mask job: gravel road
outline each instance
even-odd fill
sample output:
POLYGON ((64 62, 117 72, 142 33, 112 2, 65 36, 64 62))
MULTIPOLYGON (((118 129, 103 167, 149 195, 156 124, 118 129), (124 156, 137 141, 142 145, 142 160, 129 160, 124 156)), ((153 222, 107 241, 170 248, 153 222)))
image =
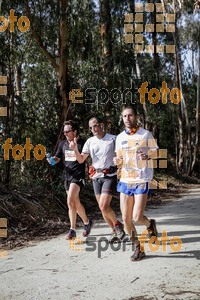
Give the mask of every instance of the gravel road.
MULTIPOLYGON (((52 239, 36 243, 32 246, 21 249, 9 251, 7 256, 0 258, 0 300, 69 300, 73 299, 82 300, 129 300, 145 300, 156 299, 160 300, 181 299, 200 299, 200 246, 200 186, 198 185, 180 196, 181 198, 173 200, 153 209, 146 211, 148 217, 156 219, 159 233, 159 245, 150 245, 145 241, 146 258, 138 262, 131 262, 132 246, 128 243, 124 243, 112 245, 105 243, 104 239, 109 237, 110 231, 105 223, 96 223, 91 233, 91 243, 86 245, 80 229, 77 231, 81 241, 71 244, 65 240, 65 234, 52 239), (168 237, 163 240, 160 238, 164 230, 168 237), (165 240, 169 238, 167 245, 165 240), (179 243, 174 243, 176 239, 179 243)), ((140 234, 146 229, 142 226, 136 226, 140 234)))

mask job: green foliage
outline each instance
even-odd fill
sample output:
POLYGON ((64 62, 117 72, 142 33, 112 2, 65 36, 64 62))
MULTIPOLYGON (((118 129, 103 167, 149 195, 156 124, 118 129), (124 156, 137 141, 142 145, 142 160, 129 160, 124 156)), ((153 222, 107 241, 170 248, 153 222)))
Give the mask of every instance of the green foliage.
MULTIPOLYGON (((45 146, 47 150, 53 153, 60 130, 61 104, 57 95, 57 88, 59 84, 55 69, 36 43, 31 31, 22 33, 16 30, 11 34, 7 31, 0 34, 0 42, 2 46, 0 50, 0 71, 11 78, 10 86, 13 103, 9 98, 11 111, 8 119, 1 117, 0 124, 5 139, 9 137, 13 137, 13 144, 24 144, 28 136, 34 145, 41 144, 45 146), (16 69, 19 65, 21 69, 21 78, 22 94, 18 95, 16 80, 16 69)), ((70 79, 70 88, 80 88, 84 91, 88 88, 95 88, 98 92, 103 86, 103 70, 100 27, 99 7, 97 1, 89 0, 71 0, 68 4, 66 15, 68 48, 66 54, 68 61, 68 68, 70 79)), ((134 45, 126 44, 124 40, 124 14, 129 12, 129 1, 110 1, 110 6, 112 38, 112 58, 113 68, 110 70, 108 92, 117 87, 121 92, 126 88, 131 88, 131 82, 137 79, 136 57, 141 76, 141 81, 156 82, 156 88, 160 89, 162 81, 166 81, 170 89, 176 86, 175 77, 174 57, 170 54, 159 55, 159 69, 155 67, 154 57, 149 54, 141 54, 136 56, 134 52, 134 45)), ((187 65, 183 61, 190 51, 197 58, 199 38, 199 21, 198 16, 191 17, 192 4, 188 1, 184 1, 184 7, 181 20, 178 24, 178 34, 181 46, 181 60, 183 87, 184 96, 187 104, 191 125, 195 127, 196 84, 197 80, 197 70, 187 65)), ((58 7, 59 1, 37 0, 39 1, 28 1, 31 14, 31 23, 41 40, 42 44, 52 57, 58 62, 59 56, 59 44, 60 40, 59 25, 60 17, 58 7)), ((177 107, 170 103, 153 105, 148 101, 146 101, 149 123, 152 131, 156 124, 159 129, 159 142, 162 148, 167 148, 170 154, 174 157, 178 126, 177 115, 177 107)), ((119 133, 122 128, 119 118, 123 103, 112 104, 108 114, 104 113, 105 104, 100 103, 91 105, 87 104, 71 104, 69 112, 70 117, 75 118, 79 121, 82 133, 86 138, 89 134, 87 122, 89 117, 96 113, 101 114, 105 119, 111 121, 111 132, 119 133)), ((18 162, 13 160, 11 164, 12 179, 13 183, 18 182, 37 184, 48 182, 46 177, 48 172, 46 162, 36 161, 32 157, 31 161, 18 162)), ((1 14, 7 16, 11 7, 15 10, 16 16, 26 15, 25 1, 3 1, 1 14)), ((134 97, 139 112, 141 124, 145 126, 143 106, 139 103, 139 96, 137 92, 134 97)), ((173 37, 171 33, 166 36, 157 35, 157 43, 173 43, 173 37)), ((1 96, 0 102, 1 106, 5 105, 7 100, 1 96)), ((5 172, 5 162, 1 158, 0 166, 5 172)), ((129 96, 127 103, 131 101, 129 96)), ((60 175, 60 170, 56 169, 60 175)))

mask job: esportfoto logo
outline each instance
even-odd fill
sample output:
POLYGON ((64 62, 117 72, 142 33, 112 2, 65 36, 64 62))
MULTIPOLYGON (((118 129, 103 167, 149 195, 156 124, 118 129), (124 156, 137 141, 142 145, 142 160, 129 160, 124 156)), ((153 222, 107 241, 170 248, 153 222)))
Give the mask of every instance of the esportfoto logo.
MULTIPOLYGON (((70 250, 81 252, 87 251, 85 252, 93 252, 97 251, 98 258, 101 258, 102 252, 108 251, 109 246, 112 251, 119 251, 120 249, 124 252, 129 245, 131 244, 131 251, 135 251, 135 246, 127 235, 122 241, 117 239, 115 243, 110 243, 106 237, 101 237, 97 240, 96 236, 90 236, 83 240, 79 237, 68 241, 70 250), (85 243, 85 248, 84 246, 85 243)), ((140 242, 141 251, 145 251, 145 242, 147 242, 149 250, 152 252, 156 252, 161 249, 162 253, 167 251, 167 244, 169 241, 169 246, 172 252, 179 252, 182 247, 182 241, 179 236, 175 236, 171 238, 167 236, 166 230, 163 230, 160 238, 151 237, 149 241, 147 237, 148 231, 146 230, 137 238, 140 242)))

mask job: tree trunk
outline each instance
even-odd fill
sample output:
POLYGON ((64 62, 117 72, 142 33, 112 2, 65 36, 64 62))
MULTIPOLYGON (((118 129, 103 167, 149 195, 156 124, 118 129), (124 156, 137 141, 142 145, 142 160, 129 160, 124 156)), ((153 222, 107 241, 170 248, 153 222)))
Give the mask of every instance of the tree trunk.
MULTIPOLYGON (((10 137, 11 129, 13 128, 14 112, 14 84, 13 86, 14 78, 14 71, 12 65, 13 65, 13 61, 12 57, 13 53, 12 32, 10 35, 9 60, 8 71, 7 97, 8 101, 7 110, 7 117, 5 129, 5 140, 6 140, 10 137)), ((7 159, 5 162, 5 171, 3 183, 9 186, 10 184, 11 178, 10 174, 11 168, 11 153, 8 161, 7 159)))
MULTIPOLYGON (((109 91, 109 90, 112 86, 113 69, 112 48, 112 38, 111 23, 110 4, 110 0, 99 0, 100 26, 101 47, 102 57, 102 71, 103 83, 103 87, 109 91)), ((110 114, 111 109, 113 109, 112 104, 109 100, 104 107, 104 112, 110 114)))
POLYGON ((15 73, 16 89, 16 94, 21 100, 22 92, 21 77, 21 65, 17 65, 15 68, 15 73))
MULTIPOLYGON (((15 98, 17 102, 17 107, 21 108, 22 106, 23 108, 22 91, 22 85, 21 76, 22 72, 21 68, 21 64, 16 66, 15 67, 15 75, 16 91, 15 98)), ((22 159, 21 161, 20 159, 20 168, 21 180, 22 178, 22 174, 24 173, 26 166, 26 161, 22 159)), ((19 136, 21 136, 22 131, 22 127, 19 128, 17 134, 19 136)))
MULTIPOLYGON (((138 87, 139 89, 139 87, 142 82, 140 65, 139 64, 138 55, 134 50, 134 46, 133 49, 135 61, 135 65, 132 68, 133 71, 135 67, 136 73, 135 76, 136 76, 136 80, 132 79, 131 86, 138 87)), ((145 100, 143 105, 142 103, 143 110, 142 108, 142 122, 143 127, 149 130, 151 126, 149 117, 148 108, 145 100)), ((131 0, 128 2, 130 13, 133 14, 133 24, 135 21, 135 0, 131 0)), ((135 30, 133 26, 133 34, 135 34, 135 30)), ((132 71, 132 76, 134 76, 134 72, 132 71)), ((135 93, 135 91, 132 92, 135 93)))
MULTIPOLYGON (((178 161, 177 170, 179 172, 181 172, 183 170, 184 152, 184 145, 183 128, 183 113, 182 102, 181 102, 178 108, 178 121, 179 143, 179 149, 178 158, 177 163, 178 161)), ((175 64, 176 74, 175 72, 176 78, 176 86, 180 89, 179 67, 177 55, 177 45, 175 48, 175 64)), ((175 39, 175 46, 176 44, 176 37, 175 39)))
POLYGON ((68 112, 68 108, 70 104, 69 98, 70 86, 68 70, 68 58, 67 27, 67 11, 68 1, 66 0, 59 0, 60 21, 59 42, 59 54, 60 52, 59 61, 59 67, 57 77, 58 75, 59 85, 59 94, 62 105, 62 113, 60 121, 61 125, 62 125, 64 120, 66 120, 68 112))
POLYGON ((191 173, 194 169, 194 168, 197 158, 197 154, 199 145, 199 123, 200 105, 200 42, 198 43, 199 53, 198 68, 199 72, 198 73, 197 88, 197 92, 196 109, 196 125, 195 136, 195 140, 193 156, 192 164, 191 169, 191 173))
POLYGON ((152 1, 154 5, 154 12, 151 14, 152 18, 152 24, 154 24, 154 31, 152 33, 152 40, 154 48, 153 58, 154 60, 154 68, 156 72, 156 81, 159 77, 159 71, 160 63, 159 56, 157 52, 157 39, 156 22, 156 5, 157 1, 155 0, 152 1))
MULTIPOLYGON (((179 112, 185 117, 185 126, 184 133, 185 131, 185 136, 183 136, 183 140, 185 137, 186 143, 186 152, 185 150, 183 154, 184 158, 184 163, 183 168, 187 175, 190 175, 191 171, 192 156, 191 149, 191 129, 188 115, 187 104, 186 104, 184 96, 182 87, 181 68, 181 63, 178 59, 177 61, 177 66, 179 75, 178 76, 179 82, 178 87, 181 92, 182 92, 181 109, 183 111, 179 112)), ((179 49, 179 47, 177 48, 179 49)), ((179 52, 179 50, 177 51, 179 52)))
MULTIPOLYGON (((59 55, 58 64, 56 58, 51 55, 46 48, 41 38, 35 29, 32 22, 30 22, 30 29, 33 36, 38 46, 43 53, 49 61, 55 70, 57 77, 57 83, 58 81, 57 87, 58 91, 57 93, 58 101, 62 108, 62 112, 60 118, 60 125, 62 125, 63 121, 67 119, 67 115, 69 111, 68 108, 70 104, 69 98, 70 86, 69 76, 68 69, 68 54, 67 31, 67 14, 68 0, 58 0, 59 22, 59 34, 58 32, 59 40, 58 51, 59 55)), ((27 17, 31 20, 30 8, 27 0, 26 5, 27 17)))
POLYGON ((177 33, 177 13, 175 5, 175 3, 173 0, 173 7, 175 16, 176 14, 175 23, 175 31, 173 34, 175 49, 175 58, 176 80, 176 84, 177 88, 181 91, 182 95, 182 99, 178 108, 178 119, 179 131, 178 129, 179 135, 179 155, 178 160, 177 171, 181 172, 186 171, 184 172, 190 173, 191 163, 191 144, 190 125, 189 121, 187 108, 183 93, 182 85, 181 70, 181 60, 179 57, 180 49, 178 36, 177 33), (184 132, 183 127, 183 121, 185 117, 186 125, 186 129, 184 132), (186 149, 184 149, 184 140, 186 140, 186 149), (186 131, 186 135, 184 134, 186 131))

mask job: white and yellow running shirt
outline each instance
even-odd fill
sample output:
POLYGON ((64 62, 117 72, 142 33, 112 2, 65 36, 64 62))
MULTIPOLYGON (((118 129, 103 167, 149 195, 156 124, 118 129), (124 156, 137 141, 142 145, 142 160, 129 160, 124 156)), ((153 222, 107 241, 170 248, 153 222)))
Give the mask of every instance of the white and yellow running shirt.
POLYGON ((148 182, 153 179, 153 167, 154 163, 153 160, 142 160, 138 158, 138 153, 143 152, 149 156, 149 157, 153 157, 153 153, 155 153, 158 148, 156 141, 150 132, 140 127, 136 133, 132 135, 126 133, 125 130, 117 136, 116 141, 116 146, 115 150, 118 158, 121 158, 119 165, 119 168, 121 168, 120 177, 120 181, 126 183, 137 183, 148 182))

